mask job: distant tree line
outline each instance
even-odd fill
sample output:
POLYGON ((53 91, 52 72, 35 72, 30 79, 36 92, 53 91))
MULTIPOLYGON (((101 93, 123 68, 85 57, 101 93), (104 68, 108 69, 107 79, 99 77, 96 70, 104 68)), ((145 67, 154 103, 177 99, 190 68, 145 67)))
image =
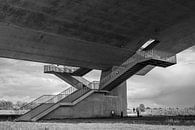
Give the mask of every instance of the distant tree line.
POLYGON ((14 103, 10 101, 0 100, 0 110, 11 110, 18 109, 28 103, 24 102, 19 101, 15 103, 14 103))

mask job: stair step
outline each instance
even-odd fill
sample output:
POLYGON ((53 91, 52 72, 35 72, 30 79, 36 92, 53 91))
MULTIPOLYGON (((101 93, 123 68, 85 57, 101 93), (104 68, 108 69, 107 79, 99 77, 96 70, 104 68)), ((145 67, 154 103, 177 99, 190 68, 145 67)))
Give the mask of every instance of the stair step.
POLYGON ((41 118, 50 112, 57 108, 64 103, 65 105, 65 103, 70 105, 74 105, 81 101, 95 91, 93 90, 92 90, 86 87, 83 88, 78 90, 77 90, 73 92, 69 95, 60 100, 56 101, 52 99, 51 99, 45 103, 43 103, 26 113, 17 119, 16 121, 33 121, 37 120, 41 118))
POLYGON ((113 71, 107 76, 101 80, 100 85, 100 89, 109 91, 111 90, 120 84, 125 80, 126 80, 148 65, 151 65, 165 67, 176 64, 176 56, 170 57, 168 57, 170 54, 153 50, 149 50, 151 51, 139 51, 123 63, 116 69, 113 71))
POLYGON ((43 103, 38 106, 29 111, 23 115, 16 119, 16 121, 30 121, 32 117, 33 117, 42 112, 46 109, 52 106, 53 105, 55 105, 53 103, 47 104, 49 103, 45 104, 47 103, 43 103))
MULTIPOLYGON (((30 120, 35 121, 36 121, 40 119, 48 114, 54 110, 61 106, 73 106, 77 104, 79 102, 83 100, 94 92, 94 90, 89 90, 91 91, 86 91, 86 93, 84 93, 79 97, 74 100, 68 102, 64 102, 63 100, 57 103, 45 110, 41 113, 35 116, 30 120)), ((74 94, 76 94, 75 92, 74 94)))

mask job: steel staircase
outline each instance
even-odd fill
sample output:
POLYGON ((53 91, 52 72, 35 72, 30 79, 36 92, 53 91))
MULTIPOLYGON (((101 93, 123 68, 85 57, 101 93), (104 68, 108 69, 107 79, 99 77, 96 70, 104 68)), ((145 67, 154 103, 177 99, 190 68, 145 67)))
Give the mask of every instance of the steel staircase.
POLYGON ((176 56, 170 57, 169 58, 170 54, 167 53, 154 50, 151 50, 147 51, 137 51, 133 56, 128 59, 116 69, 113 71, 107 76, 101 80, 100 85, 100 89, 109 91, 116 87, 120 84, 125 80, 127 80, 127 79, 135 74, 146 66, 149 65, 157 66, 166 67, 176 64, 176 56))
POLYGON ((48 107, 48 108, 42 111, 38 114, 32 117, 31 119, 32 121, 36 121, 40 119, 48 114, 54 110, 61 106, 73 106, 84 99, 90 95, 94 92, 96 91, 88 88, 89 87, 85 87, 83 88, 78 90, 68 96, 61 100, 48 107))
POLYGON ((75 68, 74 70, 66 67, 61 67, 54 65, 45 65, 44 68, 44 73, 48 73, 56 75, 58 77, 63 80, 67 83, 68 83, 74 87, 78 89, 80 89, 84 86, 88 86, 88 85, 90 82, 84 78, 79 76, 72 76, 71 74, 75 72, 75 68))
POLYGON ((71 87, 57 95, 53 97, 47 101, 43 103, 40 104, 32 109, 28 112, 23 115, 17 119, 15 120, 18 121, 36 121, 40 119, 52 111, 59 107, 63 105, 73 106, 87 97, 96 91, 98 91, 99 86, 99 82, 90 82, 87 87, 85 85, 83 88, 79 89, 77 89, 73 87, 71 87))
MULTIPOLYGON (((38 114, 48 108, 55 104, 57 102, 58 102, 69 95, 70 95, 76 91, 78 89, 73 88, 75 87, 71 87, 67 89, 57 95, 54 96, 54 94, 50 99, 46 100, 43 100, 45 101, 38 104, 38 102, 35 107, 34 105, 31 109, 30 108, 28 112, 16 119, 16 121, 30 121, 32 117, 38 114)), ((34 102, 41 101, 39 100, 43 98, 40 98, 44 96, 42 96, 36 100, 20 108, 23 109, 28 107, 26 106, 32 106, 30 105, 35 103, 31 103, 34 102)))
POLYGON ((44 72, 47 73, 58 72, 62 73, 66 73, 73 76, 80 76, 80 77, 90 72, 92 69, 77 67, 62 66, 52 65, 45 65, 44 68, 44 72))
POLYGON ((54 97, 56 95, 43 95, 41 96, 29 103, 19 108, 18 110, 30 110, 45 102, 54 97))

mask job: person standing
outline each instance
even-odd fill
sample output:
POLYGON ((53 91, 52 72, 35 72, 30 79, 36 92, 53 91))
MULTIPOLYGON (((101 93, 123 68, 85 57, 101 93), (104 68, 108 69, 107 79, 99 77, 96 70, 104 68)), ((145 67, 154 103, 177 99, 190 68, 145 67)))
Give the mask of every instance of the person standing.
POLYGON ((135 108, 133 108, 133 113, 135 113, 135 108))
POLYGON ((138 106, 136 109, 137 117, 140 117, 140 108, 138 106))

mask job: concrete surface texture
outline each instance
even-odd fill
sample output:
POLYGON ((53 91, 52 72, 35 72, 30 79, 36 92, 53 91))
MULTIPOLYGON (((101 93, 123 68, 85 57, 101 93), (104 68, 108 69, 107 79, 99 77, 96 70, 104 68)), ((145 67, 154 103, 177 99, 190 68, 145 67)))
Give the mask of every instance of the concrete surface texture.
POLYGON ((0 56, 21 59, 66 65, 77 66, 94 69, 106 69, 110 67, 119 65, 129 57, 148 40, 151 38, 157 39, 161 42, 155 48, 161 50, 171 52, 174 54, 194 45, 195 29, 195 7, 195 0, 190 0, 186 1, 180 0, 169 1, 161 0, 156 1, 156 0, 149 1, 139 0, 132 1, 126 0, 121 1, 119 0, 106 1, 102 0, 99 1, 95 0, 75 1, 71 0, 52 0, 48 1, 42 0, 0 0, 0 56))
POLYGON ((70 123, 43 123, 25 122, 0 122, 0 129, 3 130, 42 130, 66 130, 64 129, 71 130, 194 130, 195 128, 195 126, 180 126, 162 125, 152 125, 136 124, 132 124, 114 123, 106 123, 108 124, 102 123, 74 123, 76 124, 70 123))
MULTIPOLYGON (((121 108, 124 116, 127 116, 127 84, 125 80, 124 82, 119 85, 110 91, 110 95, 115 96, 117 96, 119 99, 118 104, 121 108)), ((100 81, 101 83, 101 80, 111 73, 115 68, 116 68, 118 67, 113 67, 112 70, 102 71, 100 81)), ((102 89, 101 87, 100 89, 102 89)))
POLYGON ((120 104, 123 114, 123 116, 127 116, 127 85, 126 81, 124 82, 117 87, 113 89, 110 93, 110 94, 114 96, 118 96, 119 100, 118 104, 120 104))
POLYGON ((56 109, 41 119, 44 119, 42 120, 49 119, 54 119, 73 118, 88 118, 93 117, 91 118, 98 117, 110 117, 111 115, 111 111, 114 111, 116 116, 117 115, 120 116, 122 110, 124 113, 125 114, 126 109, 123 107, 118 96, 105 95, 101 93, 94 93, 88 97, 80 102, 73 106, 62 106, 56 109), (125 111, 123 110, 125 109, 125 111))

